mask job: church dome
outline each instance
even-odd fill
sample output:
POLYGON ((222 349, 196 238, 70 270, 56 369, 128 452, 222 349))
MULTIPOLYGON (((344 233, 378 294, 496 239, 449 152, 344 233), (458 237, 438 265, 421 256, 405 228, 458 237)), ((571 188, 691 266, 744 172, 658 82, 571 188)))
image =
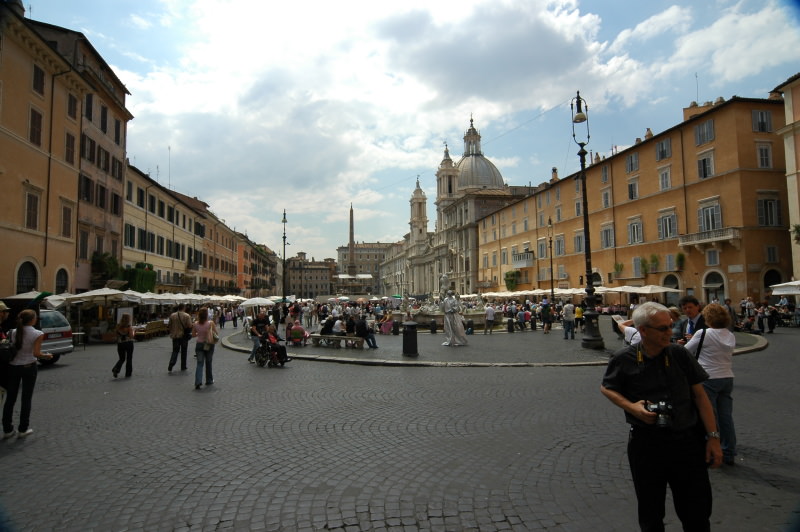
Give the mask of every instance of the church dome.
POLYGON ((456 165, 459 171, 458 184, 458 190, 477 188, 500 189, 504 188, 504 181, 499 171, 493 163, 483 156, 480 145, 481 136, 474 127, 472 118, 470 118, 470 127, 464 136, 464 155, 456 165))

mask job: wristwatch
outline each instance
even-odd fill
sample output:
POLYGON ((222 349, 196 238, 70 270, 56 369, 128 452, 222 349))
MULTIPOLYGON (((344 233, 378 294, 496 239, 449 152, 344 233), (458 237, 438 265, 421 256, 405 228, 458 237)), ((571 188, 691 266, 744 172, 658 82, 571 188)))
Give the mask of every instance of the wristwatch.
POLYGON ((707 433, 706 438, 709 439, 713 438, 720 439, 720 433, 715 431, 713 432, 711 432, 707 433))

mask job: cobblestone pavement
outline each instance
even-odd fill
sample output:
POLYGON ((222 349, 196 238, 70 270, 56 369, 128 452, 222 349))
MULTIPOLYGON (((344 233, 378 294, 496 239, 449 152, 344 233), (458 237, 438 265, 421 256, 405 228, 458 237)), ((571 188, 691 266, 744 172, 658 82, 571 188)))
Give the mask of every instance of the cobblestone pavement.
MULTIPOLYGON (((246 354, 219 347, 215 355, 215 384, 194 391, 192 358, 189 372, 166 373, 170 340, 159 338, 135 344, 133 378, 112 379, 115 346, 92 345, 39 372, 32 414, 32 437, 0 441, 0 530, 281 530, 285 531, 472 530, 630 531, 636 529, 634 494, 625 455, 626 428, 622 413, 598 393, 603 366, 436 367, 334 364, 295 359, 283 369, 259 368, 246 362, 246 354)), ((736 466, 711 471, 714 496, 713 531, 787 531, 800 501, 798 354, 799 329, 778 329, 766 350, 736 356, 735 415, 741 452, 736 466)), ((556 352, 565 342, 557 332, 545 337, 539 333, 470 337, 470 347, 446 348, 420 337, 420 359, 475 356, 481 361, 510 360, 556 352)), ((393 352, 401 337, 378 337, 380 348, 367 355, 393 352)), ((681 529, 668 502, 667 530, 681 529)))

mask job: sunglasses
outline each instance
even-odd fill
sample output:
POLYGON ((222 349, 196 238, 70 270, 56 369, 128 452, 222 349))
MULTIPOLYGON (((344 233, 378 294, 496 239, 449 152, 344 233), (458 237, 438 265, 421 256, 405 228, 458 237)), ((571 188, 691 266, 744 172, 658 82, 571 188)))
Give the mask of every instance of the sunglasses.
POLYGON ((668 325, 661 326, 657 326, 659 327, 649 325, 645 325, 645 327, 656 330, 660 332, 664 332, 672 330, 672 326, 666 326, 668 325))

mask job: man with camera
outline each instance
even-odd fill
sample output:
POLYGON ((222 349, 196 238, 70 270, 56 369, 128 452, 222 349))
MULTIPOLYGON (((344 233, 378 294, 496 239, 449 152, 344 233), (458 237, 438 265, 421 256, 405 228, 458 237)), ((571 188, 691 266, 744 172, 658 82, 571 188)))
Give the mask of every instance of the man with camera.
POLYGON ((701 383, 709 376, 684 347, 671 343, 672 321, 669 309, 657 303, 649 302, 637 307, 631 317, 642 341, 618 351, 610 361, 602 382, 601 393, 624 411, 626 420, 631 426, 628 443, 628 458, 638 502, 638 520, 642 531, 664 531, 666 485, 671 487, 676 512, 686 531, 709 531, 712 497, 707 467, 719 467, 722 461, 722 451, 713 410, 701 383))

